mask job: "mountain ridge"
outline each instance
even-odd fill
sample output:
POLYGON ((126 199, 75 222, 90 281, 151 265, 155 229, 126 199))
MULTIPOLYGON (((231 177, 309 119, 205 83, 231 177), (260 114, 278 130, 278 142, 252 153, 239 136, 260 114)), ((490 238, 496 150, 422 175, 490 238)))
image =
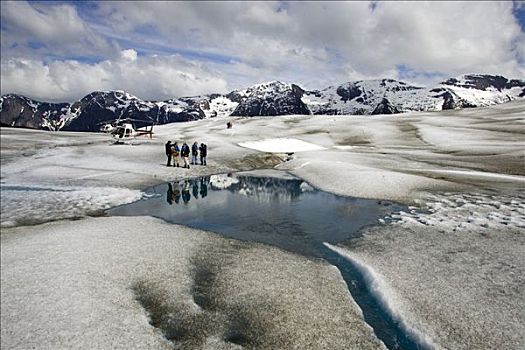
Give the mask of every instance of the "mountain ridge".
POLYGON ((132 118, 138 120, 138 126, 195 120, 219 116, 270 116, 296 114, 347 115, 395 114, 413 111, 436 111, 448 109, 471 108, 506 102, 517 99, 525 98, 525 80, 509 79, 498 75, 468 74, 454 78, 450 78, 431 88, 416 86, 400 81, 392 79, 360 80, 327 87, 321 90, 304 90, 298 84, 274 81, 257 84, 242 90, 234 90, 226 94, 213 94, 175 98, 163 101, 145 101, 123 90, 95 91, 72 103, 54 103, 37 101, 18 94, 7 94, 0 97, 0 125, 38 129, 74 131, 98 131, 102 122, 123 118, 132 118))

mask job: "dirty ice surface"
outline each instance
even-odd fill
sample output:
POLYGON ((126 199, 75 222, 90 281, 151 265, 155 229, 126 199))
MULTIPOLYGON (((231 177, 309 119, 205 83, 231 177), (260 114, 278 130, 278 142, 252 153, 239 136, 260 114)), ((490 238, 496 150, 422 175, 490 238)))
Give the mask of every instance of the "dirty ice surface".
POLYGON ((362 320, 359 308, 353 303, 337 269, 327 264, 284 252, 267 246, 227 240, 214 235, 182 226, 172 225, 150 217, 108 218, 85 218, 72 223, 65 221, 45 224, 34 227, 17 227, 2 231, 1 339, 2 349, 62 348, 117 349, 237 349, 241 348, 280 349, 298 348, 361 349, 385 349, 362 320))
MULTIPOLYGON (((381 281, 379 295, 407 327, 416 331, 438 347, 459 349, 524 348, 525 320, 525 241, 523 229, 525 104, 519 101, 492 107, 428 113, 412 113, 395 116, 291 116, 272 118, 232 118, 234 127, 227 130, 225 117, 155 127, 155 138, 130 145, 113 145, 105 134, 48 132, 1 128, 1 187, 15 197, 20 189, 69 189, 82 203, 70 218, 95 213, 111 205, 133 201, 147 186, 193 177, 271 167, 288 172, 323 190, 346 196, 400 201, 411 206, 428 208, 421 212, 400 214, 401 222, 368 228, 361 237, 337 248, 381 281), (192 166, 190 170, 166 167, 163 146, 167 140, 208 143, 208 166, 192 166), (270 139, 296 139, 325 149, 292 152, 280 147, 272 154, 239 145, 270 139)), ((381 347, 357 311, 338 273, 330 266, 257 245, 234 243, 212 235, 215 243, 197 251, 195 260, 182 250, 169 251, 169 247, 184 246, 186 240, 199 240, 203 232, 170 226, 177 233, 160 238, 170 230, 159 221, 147 218, 94 218, 20 227, 6 227, 30 222, 31 205, 15 198, 6 209, 10 214, 2 230, 1 296, 2 348, 55 347, 127 347, 141 345, 156 347, 170 337, 189 347, 227 348, 244 341, 247 347, 267 348, 284 341, 294 341, 295 347, 366 348, 381 347), (211 310, 229 310, 182 319, 183 329, 171 329, 168 314, 194 315, 192 302, 179 304, 174 285, 184 289, 189 301, 191 293, 211 296, 211 310), (233 310, 249 301, 254 314, 237 317, 233 310), (187 335, 203 329, 197 341, 187 335), (234 319, 246 319, 241 325, 225 322, 234 319), (209 324, 222 324, 219 331, 209 324), (265 333, 261 329, 284 330, 265 333)), ((62 200, 68 214, 75 197, 63 199, 57 193, 34 201, 35 214, 51 211, 62 200)))

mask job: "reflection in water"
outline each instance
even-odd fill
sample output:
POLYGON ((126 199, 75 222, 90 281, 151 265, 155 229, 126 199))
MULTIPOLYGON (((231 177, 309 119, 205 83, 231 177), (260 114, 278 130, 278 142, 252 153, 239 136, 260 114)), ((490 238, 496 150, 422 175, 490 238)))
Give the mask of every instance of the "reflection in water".
POLYGON ((232 193, 237 193, 249 197, 254 197, 260 202, 266 202, 279 201, 288 202, 292 201, 306 191, 313 190, 310 186, 300 180, 248 177, 250 176, 238 177, 234 177, 231 175, 215 175, 210 176, 167 183, 167 195, 166 200, 168 204, 179 203, 181 192, 184 203, 188 203, 191 199, 188 194, 190 188, 194 199, 205 198, 208 194, 208 187, 215 191, 226 190, 232 193))
POLYGON ((146 192, 166 193, 165 201, 156 196, 110 210, 110 215, 149 215, 165 219, 166 221, 216 232, 226 236, 242 240, 255 241, 274 245, 287 250, 302 254, 321 257, 324 250, 322 242, 337 243, 352 238, 363 226, 376 223, 381 218, 393 211, 401 208, 395 204, 355 198, 342 197, 316 190, 300 179, 245 176, 227 174, 189 179, 153 187, 146 192))
POLYGON ((192 192, 195 199, 199 198, 198 197, 199 191, 198 182, 196 181, 195 180, 192 186, 192 192))
POLYGON ((182 186, 182 197, 184 204, 188 204, 191 198, 190 192, 189 189, 190 185, 189 184, 189 180, 185 180, 182 186))
POLYGON ((200 181, 200 192, 201 198, 205 198, 207 196, 208 190, 208 181, 206 177, 202 177, 200 181))
POLYGON ((167 183, 166 202, 170 205, 179 204, 181 196, 184 204, 188 204, 191 200, 190 189, 194 199, 203 198, 207 197, 208 190, 208 186, 210 177, 204 177, 199 179, 193 179, 181 181, 179 182, 167 183))
POLYGON ((390 349, 396 348, 411 349, 422 348, 404 333, 367 289, 366 283, 363 277, 349 262, 324 246, 323 242, 334 244, 356 237, 364 226, 377 223, 380 218, 405 208, 397 204, 389 202, 337 196, 332 194, 316 190, 300 179, 290 179, 228 175, 214 175, 159 185, 146 191, 151 194, 162 194, 109 210, 109 215, 125 215, 129 216, 148 215, 158 217, 170 222, 215 232, 225 236, 241 240, 265 243, 296 253, 324 259, 339 269, 350 291, 363 311, 365 319, 373 327, 376 334, 390 349))
POLYGON ((167 193, 166 200, 169 205, 172 205, 174 201, 176 205, 177 204, 178 204, 180 200, 181 194, 180 189, 176 184, 175 187, 170 183, 168 183, 168 188, 167 193))
POLYGON ((167 187, 166 200, 169 205, 178 204, 182 193, 183 204, 187 204, 191 199, 189 193, 190 189, 194 199, 206 198, 208 194, 208 187, 215 191, 226 190, 232 193, 236 193, 248 197, 253 197, 259 202, 290 202, 301 195, 304 192, 314 190, 302 180, 297 180, 270 178, 262 178, 245 176, 243 177, 234 177, 231 175, 214 175, 210 176, 167 183, 167 187))

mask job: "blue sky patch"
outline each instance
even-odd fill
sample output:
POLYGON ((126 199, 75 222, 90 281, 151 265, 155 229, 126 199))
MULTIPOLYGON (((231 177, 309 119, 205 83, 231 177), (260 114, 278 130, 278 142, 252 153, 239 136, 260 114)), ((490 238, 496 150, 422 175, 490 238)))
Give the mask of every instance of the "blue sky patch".
POLYGON ((445 74, 440 72, 422 71, 418 71, 404 64, 395 65, 398 72, 400 80, 412 80, 424 78, 425 79, 443 79, 449 77, 445 74))
POLYGON ((525 3, 520 4, 519 6, 515 0, 514 2, 513 13, 517 20, 520 26, 522 31, 525 31, 525 3))

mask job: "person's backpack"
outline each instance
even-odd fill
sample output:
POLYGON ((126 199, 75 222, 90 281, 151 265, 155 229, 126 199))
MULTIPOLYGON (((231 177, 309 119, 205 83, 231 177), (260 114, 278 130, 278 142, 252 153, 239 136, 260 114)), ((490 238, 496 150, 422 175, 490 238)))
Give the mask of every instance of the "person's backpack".
POLYGON ((180 149, 178 145, 175 145, 173 148, 173 155, 176 157, 178 157, 180 152, 180 149))

